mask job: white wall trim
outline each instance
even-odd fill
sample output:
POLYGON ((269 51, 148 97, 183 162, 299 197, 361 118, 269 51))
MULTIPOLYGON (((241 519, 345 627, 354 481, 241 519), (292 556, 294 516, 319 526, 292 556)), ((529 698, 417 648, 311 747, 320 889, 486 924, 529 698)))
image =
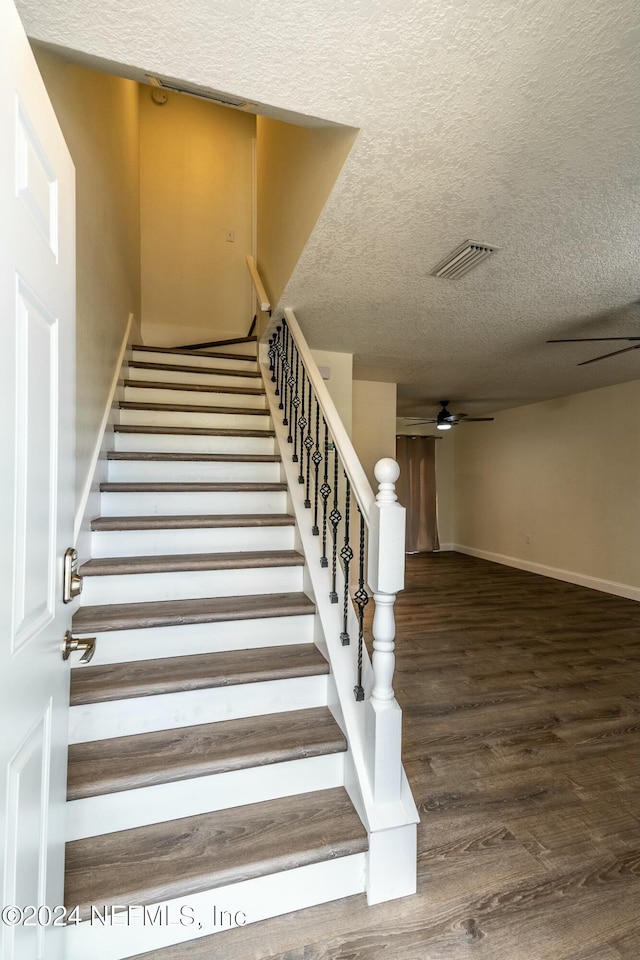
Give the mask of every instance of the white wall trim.
POLYGON ((123 337, 101 423, 97 434, 90 465, 80 499, 77 505, 74 523, 74 544, 81 554, 86 552, 79 543, 80 538, 85 528, 87 520, 94 519, 89 516, 93 499, 92 494, 99 492, 99 485, 103 478, 100 474, 100 463, 104 460, 105 442, 111 431, 107 428, 113 425, 113 414, 116 396, 121 379, 121 373, 129 345, 134 322, 134 314, 130 312, 123 337))
POLYGON ((512 557, 459 544, 441 545, 441 550, 450 549, 479 558, 528 571, 537 574, 571 583, 636 601, 640 601, 640 588, 630 585, 607 580, 530 561, 520 558, 512 557))

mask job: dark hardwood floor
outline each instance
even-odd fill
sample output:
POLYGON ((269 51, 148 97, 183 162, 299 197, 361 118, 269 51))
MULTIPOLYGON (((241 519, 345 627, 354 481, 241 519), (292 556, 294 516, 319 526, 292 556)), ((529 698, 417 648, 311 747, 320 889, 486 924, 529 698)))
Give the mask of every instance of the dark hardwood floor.
POLYGON ((398 600, 396 694, 404 712, 404 762, 422 818, 418 835, 418 894, 413 897, 369 908, 363 895, 278 918, 146 956, 158 960, 468 960, 636 960, 640 953, 638 910, 640 855, 638 676, 640 605, 627 600, 457 554, 409 556, 406 588, 398 600))

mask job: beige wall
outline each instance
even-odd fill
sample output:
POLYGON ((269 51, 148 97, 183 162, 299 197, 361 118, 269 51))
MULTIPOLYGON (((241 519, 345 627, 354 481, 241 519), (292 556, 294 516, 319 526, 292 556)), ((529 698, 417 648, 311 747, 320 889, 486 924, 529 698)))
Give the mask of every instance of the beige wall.
POLYGON ((272 305, 276 305, 311 233, 357 135, 356 129, 341 127, 302 127, 263 117, 257 117, 257 172, 258 222, 257 239, 258 267, 272 305))
POLYGON ((455 537, 457 544, 497 559, 506 558, 535 570, 565 571, 587 585, 598 586, 598 580, 640 588, 640 380, 497 413, 495 422, 478 429, 471 426, 457 429, 455 457, 456 488, 455 537))
POLYGON ((162 345, 247 335, 252 317, 252 290, 245 259, 252 251, 252 142, 255 138, 255 116, 170 92, 166 104, 159 106, 151 100, 151 88, 140 86, 142 330, 145 342, 162 345), (234 242, 226 241, 226 230, 234 230, 234 242))
POLYGON ((451 430, 436 443, 436 487, 438 528, 440 545, 441 549, 451 549, 455 539, 455 472, 456 430, 451 430))
POLYGON ((318 350, 312 350, 311 352, 318 366, 328 368, 331 375, 325 384, 345 427, 350 437, 352 433, 353 379, 352 375, 353 363, 352 354, 318 350))
POLYGON ((353 380, 352 442, 374 491, 377 492, 377 482, 374 476, 375 463, 382 457, 395 457, 396 415, 396 383, 391 383, 360 380, 353 380))
POLYGON ((53 54, 36 47, 34 52, 76 168, 77 210, 77 333, 76 501, 80 496, 91 467, 91 461, 129 314, 140 317, 140 263, 138 93, 136 83, 69 64, 53 54))

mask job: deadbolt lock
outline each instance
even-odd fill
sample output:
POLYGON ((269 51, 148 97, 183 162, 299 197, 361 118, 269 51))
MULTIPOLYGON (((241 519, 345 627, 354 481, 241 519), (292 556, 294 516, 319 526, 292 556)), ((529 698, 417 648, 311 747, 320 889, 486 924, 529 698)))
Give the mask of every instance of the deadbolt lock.
POLYGON ((83 586, 83 579, 78 573, 78 555, 76 550, 72 548, 68 548, 65 553, 64 557, 63 580, 63 601, 65 604, 70 602, 81 594, 83 586))

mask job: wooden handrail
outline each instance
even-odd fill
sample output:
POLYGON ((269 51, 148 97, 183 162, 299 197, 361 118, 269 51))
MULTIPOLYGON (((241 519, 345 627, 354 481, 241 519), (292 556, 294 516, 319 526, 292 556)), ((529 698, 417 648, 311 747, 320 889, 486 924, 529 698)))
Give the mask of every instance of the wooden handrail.
POLYGON ((266 292, 252 255, 247 255, 246 260, 253 284, 255 289, 259 304, 260 310, 267 313, 271 313, 271 306, 266 292))

